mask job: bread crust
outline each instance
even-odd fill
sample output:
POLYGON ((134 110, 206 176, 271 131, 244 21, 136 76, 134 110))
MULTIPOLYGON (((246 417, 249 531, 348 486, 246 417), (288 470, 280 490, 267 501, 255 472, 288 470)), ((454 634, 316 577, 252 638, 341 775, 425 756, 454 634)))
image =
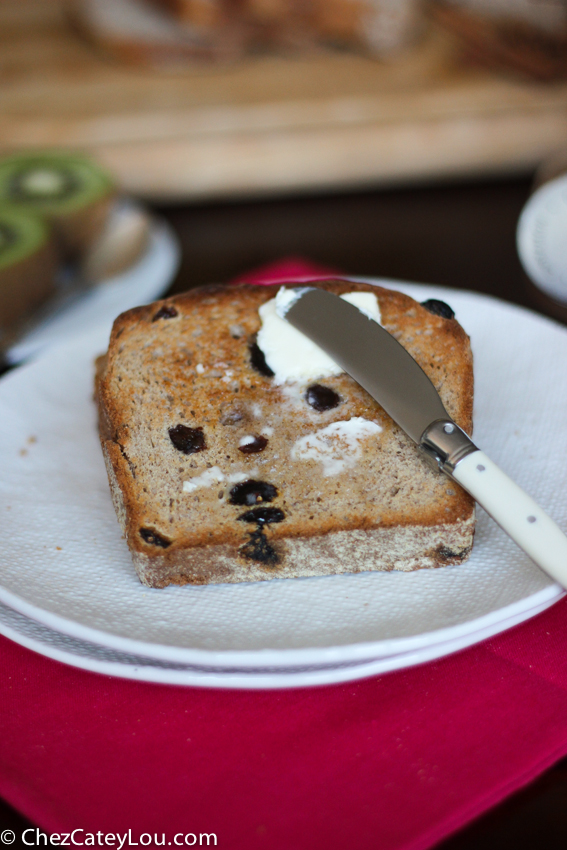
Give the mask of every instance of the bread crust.
MULTIPOLYGON (((114 323, 107 355, 98 363, 97 382, 101 442, 116 512, 127 539, 140 580, 151 587, 190 583, 238 582, 367 570, 408 570, 462 562, 470 552, 474 530, 474 502, 457 484, 431 469, 413 443, 372 398, 346 373, 320 381, 339 395, 341 404, 320 413, 305 402, 305 385, 280 386, 251 366, 250 348, 260 327, 259 306, 276 295, 276 288, 244 285, 205 287, 121 314, 114 323), (375 422, 383 429, 376 439, 362 440, 357 465, 338 474, 325 477, 317 460, 294 460, 289 452, 296 441, 333 423, 358 417, 375 422), (278 491, 269 504, 282 510, 285 519, 258 528, 240 520, 247 507, 230 503, 234 474, 269 483, 278 491), (180 425, 201 430, 206 448, 186 455, 176 447, 168 431, 180 425), (241 437, 263 431, 268 434, 265 450, 245 455, 238 447, 241 437), (182 483, 212 474, 213 483, 185 493, 182 483)), ((457 321, 436 315, 402 293, 362 283, 331 281, 318 284, 333 292, 371 291, 378 296, 383 326, 401 342, 433 381, 451 417, 470 434, 472 429, 473 375, 469 339, 457 321)))

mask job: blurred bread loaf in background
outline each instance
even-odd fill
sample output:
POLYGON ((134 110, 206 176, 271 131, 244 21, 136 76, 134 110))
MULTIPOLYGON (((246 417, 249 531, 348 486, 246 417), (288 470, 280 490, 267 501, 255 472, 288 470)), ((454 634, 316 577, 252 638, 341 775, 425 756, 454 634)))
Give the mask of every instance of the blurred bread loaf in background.
POLYGON ((373 55, 385 57, 412 43, 420 30, 420 9, 418 4, 413 2, 397 2, 397 0, 313 0, 316 28, 321 37, 357 48, 361 48, 373 55))
POLYGON ((183 27, 170 12, 170 8, 161 8, 159 3, 152 3, 147 0, 76 0, 69 9, 72 19, 79 31, 108 55, 125 62, 159 68, 183 67, 189 60, 217 58, 217 33, 215 28, 190 26, 190 21, 183 20, 183 27))
POLYGON ((411 44, 420 32, 421 8, 419 0, 74 0, 73 15, 81 30, 106 51, 121 59, 156 66, 176 67, 192 60, 233 61, 248 54, 272 50, 309 50, 335 47, 359 50, 380 58, 385 57, 411 44))
POLYGON ((511 71, 539 80, 551 80, 567 76, 567 4, 562 0, 431 0, 429 7, 435 18, 461 40, 470 57, 481 63, 498 70, 511 71))
POLYGON ((194 61, 231 62, 251 54, 273 50, 317 50, 333 48, 356 50, 378 59, 389 59, 418 41, 427 17, 432 17, 456 38, 464 49, 468 58, 491 67, 541 80, 560 78, 567 75, 567 6, 563 0, 73 0, 73 14, 82 31, 104 50, 120 59, 157 67, 184 67, 194 61))

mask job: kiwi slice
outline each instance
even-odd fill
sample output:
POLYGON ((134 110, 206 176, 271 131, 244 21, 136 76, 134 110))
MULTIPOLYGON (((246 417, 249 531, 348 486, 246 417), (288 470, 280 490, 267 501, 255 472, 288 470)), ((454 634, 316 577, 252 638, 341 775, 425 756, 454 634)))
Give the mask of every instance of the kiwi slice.
POLYGON ((71 257, 79 256, 87 250, 102 230, 116 190, 110 176, 89 159, 78 154, 56 151, 34 152, 15 155, 0 159, 0 205, 10 204, 16 209, 45 217, 52 225, 64 251, 71 257))
POLYGON ((10 207, 0 207, 0 328, 4 334, 12 329, 14 325, 23 319, 55 290, 55 277, 58 261, 57 249, 49 225, 40 218, 10 207))

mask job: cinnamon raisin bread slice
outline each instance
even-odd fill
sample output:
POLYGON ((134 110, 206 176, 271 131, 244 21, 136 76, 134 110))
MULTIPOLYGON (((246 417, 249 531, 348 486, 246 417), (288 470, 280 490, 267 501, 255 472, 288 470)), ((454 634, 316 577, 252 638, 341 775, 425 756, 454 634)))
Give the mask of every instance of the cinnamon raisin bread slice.
MULTIPOLYGON (((244 285, 206 287, 126 312, 115 321, 107 355, 100 361, 97 379, 101 439, 115 507, 141 581, 150 586, 250 581, 372 570, 408 570, 461 563, 471 551, 474 528, 474 503, 468 495, 443 475, 431 469, 412 442, 369 395, 345 373, 311 366, 315 359, 306 356, 307 369, 299 376, 275 374, 258 343, 265 337, 276 288, 244 285)), ((402 293, 361 283, 328 281, 318 284, 337 294, 364 293, 377 307, 382 325, 406 347, 435 384, 451 417, 469 433, 472 426, 473 372, 469 339, 442 301, 421 305, 402 293)))

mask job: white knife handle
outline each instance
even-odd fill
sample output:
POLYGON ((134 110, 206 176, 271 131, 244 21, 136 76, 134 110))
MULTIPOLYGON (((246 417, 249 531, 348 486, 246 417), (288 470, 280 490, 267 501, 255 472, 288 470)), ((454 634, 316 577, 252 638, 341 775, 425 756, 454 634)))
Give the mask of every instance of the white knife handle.
POLYGON ((567 589, 567 538, 556 524, 528 494, 524 491, 481 451, 476 450, 458 462, 451 475, 490 515, 502 528, 532 559, 542 569, 567 589))

